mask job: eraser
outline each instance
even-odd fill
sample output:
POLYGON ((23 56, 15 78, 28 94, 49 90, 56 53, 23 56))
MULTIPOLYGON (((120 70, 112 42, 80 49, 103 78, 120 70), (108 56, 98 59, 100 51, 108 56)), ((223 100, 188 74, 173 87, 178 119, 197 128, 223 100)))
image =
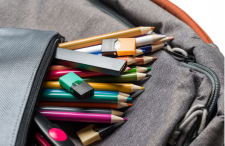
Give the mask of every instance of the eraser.
POLYGON ((136 39, 134 38, 119 38, 117 39, 104 39, 102 42, 102 46, 101 50, 102 56, 126 56, 133 55, 131 56, 135 55, 136 51, 136 39))
POLYGON ((69 73, 59 78, 59 82, 61 86, 62 86, 69 92, 75 96, 81 99, 84 99, 90 97, 94 95, 94 88, 91 86, 81 78, 79 76, 72 72, 69 73))

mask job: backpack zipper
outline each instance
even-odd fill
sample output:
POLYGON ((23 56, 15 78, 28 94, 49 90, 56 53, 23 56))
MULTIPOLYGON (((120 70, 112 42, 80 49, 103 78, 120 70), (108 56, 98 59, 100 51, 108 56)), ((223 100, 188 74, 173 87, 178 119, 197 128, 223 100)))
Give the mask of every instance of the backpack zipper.
MULTIPOLYGON (((169 46, 169 49, 166 49, 167 52, 176 59, 183 62, 180 62, 185 66, 190 68, 201 73, 205 74, 209 79, 211 83, 212 87, 212 91, 205 107, 207 108, 208 112, 206 124, 209 123, 212 118, 212 114, 215 109, 219 96, 220 88, 220 82, 218 77, 214 71, 207 67, 203 65, 196 63, 195 57, 190 55, 182 54, 180 50, 179 52, 173 51, 169 46)), ((197 133, 198 125, 196 122, 192 127, 184 143, 184 146, 187 146, 191 144, 192 142, 198 135, 197 133)), ((176 49, 177 51, 177 48, 176 49)))
POLYGON ((100 0, 87 0, 96 7, 98 8, 105 13, 114 18, 126 26, 130 28, 137 27, 125 18, 119 14, 111 8, 102 3, 100 0))
POLYGON ((52 38, 47 47, 44 54, 42 59, 39 65, 39 67, 34 78, 33 84, 31 90, 30 89, 30 94, 27 102, 21 122, 18 132, 16 140, 15 145, 25 145, 29 139, 28 140, 28 136, 31 136, 28 133, 32 123, 34 111, 35 111, 34 108, 35 107, 38 96, 41 90, 40 91, 43 82, 45 78, 47 71, 53 59, 55 52, 56 49, 58 45, 58 43, 60 43, 64 41, 64 37, 63 37, 59 34, 58 34, 53 37, 52 38))

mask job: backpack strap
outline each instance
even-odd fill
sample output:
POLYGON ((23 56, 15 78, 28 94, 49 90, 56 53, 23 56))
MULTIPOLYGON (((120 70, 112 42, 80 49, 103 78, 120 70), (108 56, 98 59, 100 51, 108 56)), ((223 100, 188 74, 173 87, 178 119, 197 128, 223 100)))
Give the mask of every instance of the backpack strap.
POLYGON ((185 12, 177 6, 168 0, 150 0, 155 3, 173 15, 191 27, 206 43, 213 43, 211 39, 206 33, 192 18, 185 12))

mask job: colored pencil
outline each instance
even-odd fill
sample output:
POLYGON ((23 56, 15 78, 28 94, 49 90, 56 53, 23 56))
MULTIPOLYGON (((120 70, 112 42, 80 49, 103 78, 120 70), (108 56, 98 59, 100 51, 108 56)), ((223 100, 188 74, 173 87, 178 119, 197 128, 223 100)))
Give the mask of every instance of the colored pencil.
MULTIPOLYGON (((130 95, 122 92, 114 91, 96 91, 95 89, 94 94, 104 94, 108 95, 106 94, 120 95, 126 97, 130 97, 130 95)), ((61 89, 43 89, 42 92, 46 92, 59 93, 70 93, 68 91, 61 89)))
POLYGON ((107 94, 109 95, 103 94, 94 94, 94 96, 81 100, 78 98, 74 96, 70 93, 63 93, 57 92, 59 93, 47 92, 41 92, 39 100, 42 101, 56 101, 61 102, 59 101, 66 102, 89 102, 94 103, 92 102, 103 103, 113 103, 128 102, 132 100, 132 98, 125 97, 120 95, 112 94, 107 94))
POLYGON ((136 57, 135 59, 137 62, 131 65, 143 65, 153 61, 157 59, 157 57, 156 57, 142 56, 140 57, 136 57))
POLYGON ((166 37, 152 44, 158 44, 167 42, 175 38, 173 37, 166 37))
POLYGON ((130 67, 127 67, 124 72, 126 72, 130 70, 130 67))
POLYGON ((109 109, 119 109, 131 106, 133 105, 129 103, 86 103, 78 102, 80 103, 72 102, 47 102, 39 101, 37 104, 37 106, 46 106, 63 107, 70 107, 87 108, 92 108, 109 109))
POLYGON ((72 70, 68 70, 52 71, 48 72, 47 77, 46 75, 46 80, 59 80, 60 77, 67 74, 71 72, 73 72, 82 78, 87 77, 99 76, 103 76, 108 75, 103 73, 97 72, 89 71, 78 69, 70 69, 72 70))
POLYGON ((76 68, 73 67, 66 66, 60 65, 51 65, 49 69, 49 71, 56 71, 67 70, 71 70, 76 68))
POLYGON ((116 57, 116 59, 121 59, 127 61, 127 65, 130 65, 136 62, 134 57, 130 57, 126 56, 127 57, 116 57))
POLYGON ((142 37, 136 38, 136 47, 143 46, 151 44, 153 44, 153 43, 158 41, 166 37, 164 36, 166 35, 146 35, 148 36, 144 36, 142 37))
MULTIPOLYGON (((139 86, 129 83, 96 83, 88 82, 88 84, 90 84, 95 90, 106 91, 116 91, 128 93, 136 92, 137 91, 142 90, 145 88, 140 86, 139 86)), ((47 81, 45 82, 44 82, 42 87, 45 89, 65 89, 62 86, 61 87, 58 81, 47 81)))
POLYGON ((62 43, 59 44, 58 47, 70 49, 76 49, 80 48, 94 45, 101 44, 103 39, 120 38, 124 38, 137 36, 142 35, 154 29, 154 27, 135 27, 137 28, 133 28, 119 31, 105 34, 100 35, 86 38, 76 40, 68 42, 62 43))
POLYGON ((39 110, 46 111, 58 111, 73 112, 88 113, 96 113, 107 114, 111 114, 117 116, 121 116, 119 117, 123 116, 123 112, 117 111, 118 110, 106 109, 102 109, 86 108, 82 108, 66 107, 58 107, 44 106, 40 106, 36 108, 39 110))
POLYGON ((113 83, 117 82, 118 83, 133 82, 138 81, 145 78, 146 77, 151 77, 147 74, 143 73, 131 73, 127 74, 124 74, 119 77, 114 76, 100 77, 85 78, 83 79, 87 82, 96 82, 109 83, 113 83))
MULTIPOLYGON (((144 46, 145 45, 149 45, 155 42, 164 38, 166 37, 163 35, 144 35, 146 36, 137 37, 136 40, 136 47, 144 46)), ((96 46, 91 46, 87 47, 74 50, 75 51, 88 53, 93 54, 97 54, 95 53, 99 54, 101 51, 101 45, 94 45, 96 46)))
POLYGON ((152 68, 148 67, 134 66, 129 68, 132 68, 130 70, 126 72, 126 74, 131 73, 137 73, 135 72, 140 73, 146 72, 152 70, 150 69, 152 68))
POLYGON ((50 120, 65 121, 85 122, 98 123, 114 123, 123 121, 127 121, 127 119, 119 117, 114 115, 108 114, 90 113, 85 113, 73 112, 55 111, 40 111, 40 113, 46 117, 46 118, 50 120))
POLYGON ((136 55, 134 56, 137 56, 147 53, 153 52, 158 50, 168 45, 165 43, 159 43, 161 44, 151 45, 145 46, 137 48, 136 51, 136 55))
POLYGON ((38 132, 37 132, 35 136, 35 138, 40 145, 43 146, 52 146, 47 142, 49 141, 45 140, 43 136, 38 132))

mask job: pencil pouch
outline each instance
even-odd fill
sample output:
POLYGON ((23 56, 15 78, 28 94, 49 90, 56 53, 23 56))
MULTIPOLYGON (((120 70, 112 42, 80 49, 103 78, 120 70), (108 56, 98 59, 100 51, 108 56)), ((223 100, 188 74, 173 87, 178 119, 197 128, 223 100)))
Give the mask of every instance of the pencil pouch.
MULTIPOLYGON (((148 146, 189 146, 202 145, 206 146, 219 145, 223 145, 224 109, 224 87, 223 83, 224 77, 224 57, 217 47, 198 25, 192 20, 181 10, 167 0, 144 0, 140 1, 114 0, 73 0, 65 2, 52 0, 46 1, 29 2, 21 0, 15 2, 2 0, 0 7, 0 11, 5 14, 0 19, 1 26, 0 31, 0 116, 0 145, 4 146, 15 145, 21 146, 26 145, 32 146, 37 145, 37 141, 35 140, 36 128, 33 122, 33 117, 35 105, 38 99, 44 79, 55 53, 58 44, 65 41, 63 36, 65 36, 67 41, 79 39, 138 26, 154 26, 156 33, 174 37, 174 40, 168 44, 166 48, 145 55, 159 58, 153 63, 145 65, 152 68, 150 73, 152 77, 148 80, 143 80, 135 83, 145 87, 145 91, 132 94, 132 107, 123 110, 128 121, 106 137, 94 144, 98 146, 148 146)), ((51 121, 61 127, 73 142, 76 146, 83 146, 76 133, 76 132, 90 125, 89 123, 58 121, 51 121)))

